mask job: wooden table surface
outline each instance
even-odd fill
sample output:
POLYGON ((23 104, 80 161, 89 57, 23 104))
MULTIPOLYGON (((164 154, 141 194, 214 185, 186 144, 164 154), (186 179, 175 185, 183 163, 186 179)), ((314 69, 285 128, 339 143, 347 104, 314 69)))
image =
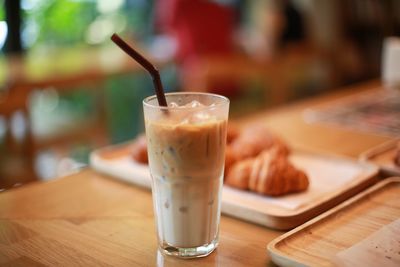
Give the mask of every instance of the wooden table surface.
MULTIPOLYGON (((89 168, 73 175, 46 182, 39 182, 0 193, 0 266, 131 266, 264 266, 273 265, 266 251, 267 244, 283 232, 273 230, 225 216, 221 216, 220 233, 220 244, 217 250, 208 257, 194 260, 182 260, 160 255, 157 251, 157 246, 151 195, 147 190, 120 182, 96 173, 89 168)), ((301 112, 307 107, 322 103, 350 94, 378 87, 379 83, 373 82, 341 90, 331 94, 237 120, 240 125, 256 122, 265 123, 291 143, 292 146, 355 157, 365 150, 390 139, 374 135, 354 132, 327 126, 306 124, 302 119, 301 112)))

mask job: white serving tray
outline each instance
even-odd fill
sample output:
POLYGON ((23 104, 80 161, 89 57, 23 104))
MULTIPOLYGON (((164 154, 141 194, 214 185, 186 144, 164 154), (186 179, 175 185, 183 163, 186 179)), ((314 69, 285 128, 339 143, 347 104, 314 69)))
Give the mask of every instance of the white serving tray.
MULTIPOLYGON (((294 165, 306 172, 310 180, 310 188, 305 192, 279 197, 268 197, 247 191, 239 190, 224 185, 222 196, 222 213, 251 222, 277 229, 283 230, 290 229, 299 225, 356 194, 377 181, 378 168, 371 164, 364 162, 358 162, 350 159, 312 153, 295 151, 292 154, 290 159, 294 165)), ((90 163, 93 169, 118 179, 150 189, 151 185, 151 177, 147 165, 139 164, 132 160, 130 153, 131 143, 112 146, 93 151, 90 157, 90 163)))

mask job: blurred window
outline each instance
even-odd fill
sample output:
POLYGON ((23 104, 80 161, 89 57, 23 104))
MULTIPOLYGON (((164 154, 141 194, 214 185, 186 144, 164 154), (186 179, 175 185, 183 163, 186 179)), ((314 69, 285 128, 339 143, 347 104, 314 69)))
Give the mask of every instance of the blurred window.
POLYGON ((4 21, 5 20, 4 7, 4 0, 0 0, 0 21, 4 21))
POLYGON ((7 25, 5 21, 5 15, 4 0, 0 0, 0 50, 1 52, 4 46, 5 41, 7 34, 7 25))
MULTIPOLYGON (((109 37, 114 32, 124 33, 138 39, 145 40, 152 31, 152 13, 153 1, 143 0, 21 0, 20 8, 22 19, 22 24, 20 36, 24 49, 33 49, 45 46, 50 47, 93 45, 98 45, 104 43, 109 37)), ((5 0, 0 0, 0 49, 2 48, 7 31, 5 20, 5 11, 4 4, 5 0)))

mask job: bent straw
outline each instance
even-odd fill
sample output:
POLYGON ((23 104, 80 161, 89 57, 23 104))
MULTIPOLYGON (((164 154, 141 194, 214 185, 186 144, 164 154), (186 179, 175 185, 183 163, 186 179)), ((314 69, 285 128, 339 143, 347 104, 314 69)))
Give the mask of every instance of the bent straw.
POLYGON ((152 77, 159 105, 162 106, 167 106, 167 104, 159 72, 150 62, 130 46, 124 41, 116 34, 115 33, 111 36, 111 40, 144 68, 145 68, 152 77))

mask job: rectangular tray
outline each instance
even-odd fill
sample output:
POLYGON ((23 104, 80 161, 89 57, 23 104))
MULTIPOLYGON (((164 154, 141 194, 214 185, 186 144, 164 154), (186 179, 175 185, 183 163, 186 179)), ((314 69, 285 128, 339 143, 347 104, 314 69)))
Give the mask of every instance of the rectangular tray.
POLYGON ((361 193, 347 201, 289 232, 275 239, 268 244, 268 250, 273 262, 281 266, 333 266, 332 259, 339 252, 351 247, 372 234, 384 226, 400 218, 400 178, 390 178, 380 182, 374 186, 361 193))
POLYGON ((400 167, 395 164, 393 160, 395 155, 397 143, 400 142, 400 137, 399 139, 391 140, 380 145, 372 148, 368 150, 360 155, 360 160, 365 162, 369 162, 379 166, 384 175, 391 176, 400 176, 400 167))
MULTIPOLYGON (((373 184, 377 181, 378 168, 372 164, 359 162, 349 159, 306 152, 294 151, 291 156, 291 160, 298 168, 303 169, 310 177, 310 187, 306 192, 279 197, 269 197, 246 191, 238 190, 224 185, 222 195, 222 213, 251 222, 277 229, 284 230, 293 228, 340 203, 373 184)), ((148 166, 134 162, 130 155, 131 144, 113 146, 94 151, 90 157, 90 162, 93 169, 121 180, 150 189, 152 184, 148 166)))

